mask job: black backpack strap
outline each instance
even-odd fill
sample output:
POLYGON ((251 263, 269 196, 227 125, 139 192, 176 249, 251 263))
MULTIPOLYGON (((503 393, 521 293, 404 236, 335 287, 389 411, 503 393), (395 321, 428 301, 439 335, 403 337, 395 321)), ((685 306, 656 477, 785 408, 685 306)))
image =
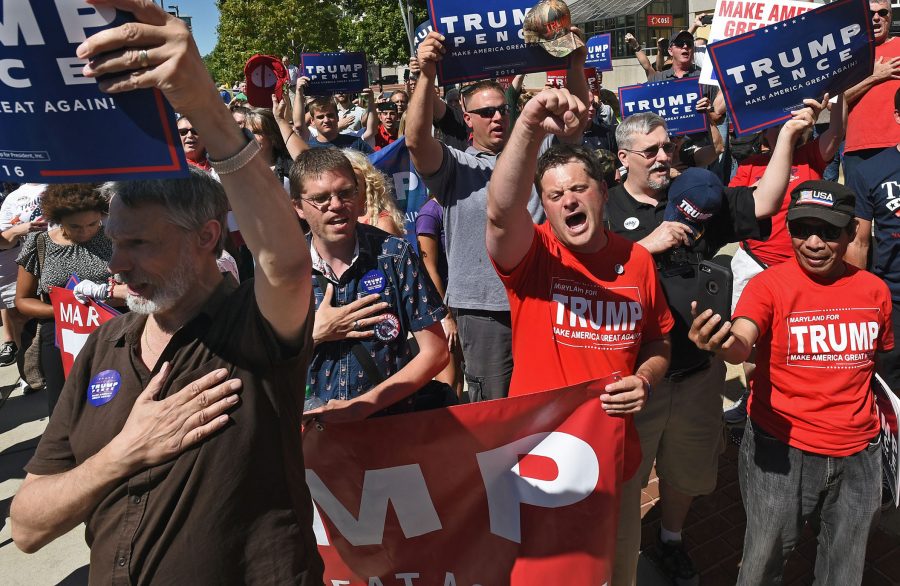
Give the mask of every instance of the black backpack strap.
MULTIPOLYGON (((374 386, 379 384, 385 380, 385 378, 369 353, 363 345, 357 341, 351 346, 351 351, 358 362, 366 374, 370 382, 374 386)), ((328 282, 326 278, 320 273, 315 273, 315 277, 318 284, 324 295, 328 282)))
MULTIPOLYGON (((36 237, 36 249, 38 265, 38 270, 36 275, 39 282, 43 267, 45 263, 48 234, 45 230, 44 232, 39 232, 36 237)), ((41 294, 39 297, 45 303, 50 304, 49 295, 45 294, 41 294)))

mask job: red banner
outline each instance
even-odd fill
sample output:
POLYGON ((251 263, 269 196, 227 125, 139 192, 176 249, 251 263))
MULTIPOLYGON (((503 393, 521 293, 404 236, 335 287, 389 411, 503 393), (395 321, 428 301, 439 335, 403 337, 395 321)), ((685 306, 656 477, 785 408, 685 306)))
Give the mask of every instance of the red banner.
POLYGON ((356 586, 399 584, 414 585, 545 586, 549 584, 608 584, 611 576, 618 512, 618 489, 622 477, 625 419, 607 416, 598 398, 608 381, 597 381, 560 390, 349 424, 331 424, 322 429, 306 426, 303 439, 307 479, 315 505, 314 529, 325 564, 325 584, 356 586))
POLYGON ((81 350, 90 333, 107 321, 119 314, 115 311, 90 299, 86 305, 80 303, 76 300, 72 291, 64 288, 50 287, 50 294, 51 302, 53 307, 56 330, 56 342, 61 354, 64 372, 67 376, 74 362, 75 358, 81 350))

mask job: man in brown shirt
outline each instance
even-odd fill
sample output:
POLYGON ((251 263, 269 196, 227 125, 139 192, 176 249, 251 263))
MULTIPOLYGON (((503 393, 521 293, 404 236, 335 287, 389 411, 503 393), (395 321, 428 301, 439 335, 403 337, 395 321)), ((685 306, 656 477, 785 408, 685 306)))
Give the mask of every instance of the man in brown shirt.
POLYGON ((94 333, 80 353, 11 509, 13 539, 23 551, 34 551, 83 522, 87 523, 92 584, 322 584, 322 568, 311 527, 312 505, 305 482, 299 431, 303 383, 311 349, 311 263, 308 249, 284 191, 258 153, 256 141, 239 130, 218 95, 185 25, 153 4, 136 0, 116 0, 116 7, 132 10, 142 26, 127 25, 95 34, 78 48, 77 56, 90 60, 85 72, 89 77, 108 76, 98 86, 108 93, 149 86, 161 89, 177 111, 188 117, 207 141, 210 161, 221 177, 221 186, 200 171, 183 180, 134 182, 106 185, 112 197, 107 233, 115 245, 110 268, 127 282, 130 314, 112 320, 94 333), (225 237, 225 216, 229 203, 256 263, 256 278, 239 286, 221 276, 215 262, 225 237))

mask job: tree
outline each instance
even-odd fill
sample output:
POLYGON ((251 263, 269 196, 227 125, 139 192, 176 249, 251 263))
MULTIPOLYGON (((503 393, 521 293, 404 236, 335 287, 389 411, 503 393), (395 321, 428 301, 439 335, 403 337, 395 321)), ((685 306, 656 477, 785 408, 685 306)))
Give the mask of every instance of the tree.
MULTIPOLYGON (((338 25, 341 47, 349 51, 365 51, 369 62, 387 64, 406 63, 411 55, 400 6, 397 0, 340 0, 339 4, 344 14, 338 25)), ((427 18, 424 0, 407 0, 413 11, 413 28, 427 18)))
MULTIPOLYGON (((299 63, 299 53, 340 50, 366 52, 368 62, 386 64, 407 63, 410 51, 398 0, 217 0, 220 16, 217 32, 217 44, 213 51, 203 59, 217 83, 229 83, 243 78, 243 68, 248 58, 257 53, 276 56, 289 55, 293 63, 299 63)), ((424 0, 406 0, 413 10, 413 27, 427 18, 424 0)))
POLYGON ((297 62, 302 51, 330 51, 339 49, 337 23, 341 17, 340 9, 332 2, 321 0, 216 0, 220 15, 217 31, 217 44, 213 51, 203 59, 217 83, 229 83, 243 78, 243 68, 248 58, 257 53, 277 56, 288 55, 293 62, 297 62))

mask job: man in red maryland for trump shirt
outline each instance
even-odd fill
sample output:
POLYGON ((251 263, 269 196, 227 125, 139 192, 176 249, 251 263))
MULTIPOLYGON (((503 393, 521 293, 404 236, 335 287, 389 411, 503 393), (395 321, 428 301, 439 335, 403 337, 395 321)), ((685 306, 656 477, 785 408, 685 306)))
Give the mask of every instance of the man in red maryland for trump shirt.
POLYGON ((721 317, 707 310, 694 319, 690 336, 700 349, 712 351, 734 365, 745 361, 756 344, 756 367, 748 410, 749 416, 739 459, 741 490, 748 520, 738 585, 779 583, 787 556, 797 543, 807 517, 820 513, 816 574, 827 584, 861 584, 867 538, 880 506, 882 467, 878 419, 871 385, 877 351, 892 350, 891 298, 886 284, 874 275, 844 262, 843 257, 856 232, 855 192, 837 183, 808 180, 793 189, 787 219, 795 258, 765 270, 748 283, 735 309, 733 322, 720 325, 721 317))
POLYGON ((621 493, 641 490, 635 473, 641 461, 640 444, 631 417, 646 401, 651 387, 664 376, 669 363, 670 349, 668 334, 674 323, 659 282, 651 255, 643 248, 606 230, 602 217, 608 194, 599 163, 591 152, 579 146, 561 144, 553 146, 537 160, 540 145, 549 132, 565 138, 580 133, 588 107, 565 89, 547 89, 531 99, 520 114, 503 155, 499 158, 488 189, 486 242, 488 253, 507 291, 511 310, 514 368, 509 395, 514 396, 548 390, 615 375, 620 379, 606 386, 600 399, 607 414, 626 417, 624 469, 621 493), (526 207, 533 185, 537 188, 548 222, 536 227, 526 207))

